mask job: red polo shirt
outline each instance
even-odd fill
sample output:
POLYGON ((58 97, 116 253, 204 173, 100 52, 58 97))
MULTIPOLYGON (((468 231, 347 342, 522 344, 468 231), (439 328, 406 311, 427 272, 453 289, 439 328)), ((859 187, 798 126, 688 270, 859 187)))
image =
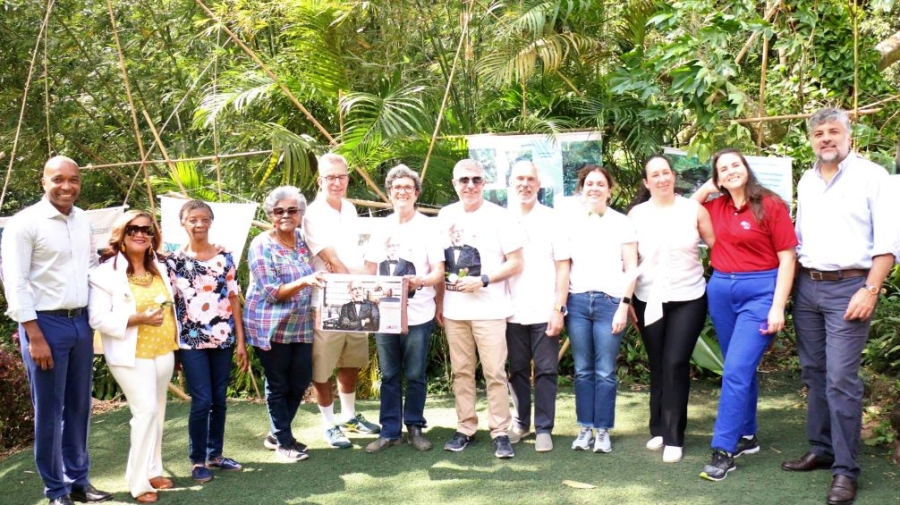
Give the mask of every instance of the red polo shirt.
POLYGON ((769 196, 762 198, 765 215, 762 222, 758 223, 749 205, 745 204, 739 209, 735 207, 731 197, 726 194, 704 204, 711 217, 716 239, 710 257, 712 266, 719 272, 728 273, 751 272, 775 269, 779 266, 777 252, 794 248, 798 242, 788 209, 784 202, 778 197, 769 196))

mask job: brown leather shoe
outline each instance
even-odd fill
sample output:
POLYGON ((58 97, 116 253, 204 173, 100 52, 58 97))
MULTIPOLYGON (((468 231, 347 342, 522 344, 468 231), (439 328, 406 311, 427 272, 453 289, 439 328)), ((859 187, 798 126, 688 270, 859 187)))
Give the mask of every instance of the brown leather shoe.
POLYGON ((411 425, 407 425, 407 429, 408 433, 407 437, 407 441, 412 447, 418 451, 427 451, 432 449, 432 443, 425 437, 421 426, 411 425))
POLYGON ((827 497, 827 504, 832 505, 848 505, 853 503, 856 496, 857 486, 857 482, 850 477, 843 475, 834 475, 827 497))
POLYGON ((157 493, 148 492, 138 496, 134 498, 139 503, 153 503, 157 502, 158 498, 157 493))
POLYGON ((149 482, 152 487, 157 490, 170 489, 174 488, 174 484, 172 480, 161 476, 150 478, 149 482))
POLYGON ((790 460, 782 463, 781 468, 786 471, 792 471, 805 472, 814 470, 831 468, 834 462, 833 456, 832 458, 817 455, 811 452, 809 452, 797 460, 790 460))

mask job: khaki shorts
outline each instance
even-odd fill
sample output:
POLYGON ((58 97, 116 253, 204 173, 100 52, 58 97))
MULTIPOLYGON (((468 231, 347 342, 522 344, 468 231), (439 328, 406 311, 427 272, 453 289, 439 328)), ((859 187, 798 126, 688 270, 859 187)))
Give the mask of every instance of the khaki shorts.
POLYGON ((313 373, 312 380, 317 383, 326 383, 334 373, 334 368, 363 368, 368 364, 369 346, 367 333, 358 333, 323 331, 315 330, 312 352, 313 373))

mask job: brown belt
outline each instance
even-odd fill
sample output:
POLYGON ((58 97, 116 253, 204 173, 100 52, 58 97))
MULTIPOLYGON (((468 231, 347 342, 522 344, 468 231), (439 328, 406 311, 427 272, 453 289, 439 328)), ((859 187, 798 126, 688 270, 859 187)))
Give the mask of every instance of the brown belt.
POLYGON ((869 270, 865 269, 850 269, 831 271, 822 271, 810 269, 804 267, 800 267, 800 271, 804 276, 808 276, 812 281, 838 281, 844 279, 864 277, 868 276, 869 270))

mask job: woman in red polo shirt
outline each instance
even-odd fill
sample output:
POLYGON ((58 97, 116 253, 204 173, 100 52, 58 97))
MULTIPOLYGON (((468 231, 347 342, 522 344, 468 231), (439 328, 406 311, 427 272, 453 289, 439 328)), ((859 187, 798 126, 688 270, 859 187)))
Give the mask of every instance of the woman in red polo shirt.
POLYGON ((774 193, 760 185, 741 153, 733 149, 726 149, 713 156, 713 177, 692 196, 707 208, 711 217, 716 238, 710 257, 714 271, 707 287, 710 314, 725 360, 719 408, 711 444, 713 452, 711 461, 699 475, 707 480, 720 481, 735 469, 734 458, 760 451, 756 436, 757 381, 756 371, 764 353, 774 337, 784 326, 784 310, 794 277, 796 236, 787 205, 774 193), (720 192, 723 196, 707 201, 709 196, 720 192))

